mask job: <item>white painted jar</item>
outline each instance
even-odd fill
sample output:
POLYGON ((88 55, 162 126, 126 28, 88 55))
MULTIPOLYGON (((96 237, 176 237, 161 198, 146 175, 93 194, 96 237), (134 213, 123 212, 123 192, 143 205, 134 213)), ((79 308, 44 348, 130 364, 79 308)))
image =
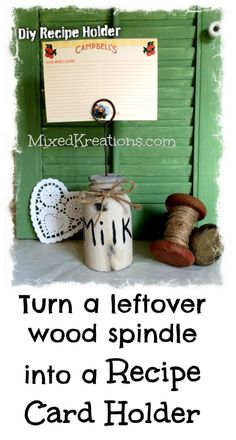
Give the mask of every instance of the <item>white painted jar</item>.
POLYGON ((132 263, 133 256, 132 225, 130 199, 127 194, 119 194, 122 190, 122 177, 110 173, 108 176, 96 175, 89 178, 90 182, 89 189, 83 204, 84 242, 84 261, 87 266, 92 269, 105 272, 121 270, 128 266, 132 263), (104 198, 100 196, 101 192, 105 193, 112 190, 114 197, 110 196, 104 198), (121 200, 127 201, 127 203, 121 200))

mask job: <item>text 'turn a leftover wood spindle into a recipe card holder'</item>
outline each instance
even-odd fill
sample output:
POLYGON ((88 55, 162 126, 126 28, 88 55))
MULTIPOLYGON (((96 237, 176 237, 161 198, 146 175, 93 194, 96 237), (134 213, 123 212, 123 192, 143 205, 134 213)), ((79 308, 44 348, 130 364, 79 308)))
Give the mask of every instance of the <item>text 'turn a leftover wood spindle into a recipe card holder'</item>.
POLYGON ((195 257, 189 248, 189 239, 197 221, 202 220, 206 215, 207 211, 205 205, 197 198, 190 195, 180 193, 176 193, 167 197, 165 204, 169 212, 169 215, 166 226, 163 239, 154 241, 151 245, 150 249, 152 254, 157 260, 170 265, 178 267, 185 267, 190 266, 195 262, 195 257))
MULTIPOLYGON (((89 190, 84 192, 84 197, 82 201, 84 230, 84 261, 87 266, 92 269, 105 272, 121 270, 128 266, 132 263, 133 255, 132 228, 131 207, 133 206, 128 195, 134 187, 134 182, 123 179, 120 175, 108 174, 108 152, 109 146, 105 146, 105 175, 96 175, 89 177, 90 184, 89 190), (130 183, 129 190, 122 189, 122 183, 130 183)), ((92 116, 98 123, 104 126, 104 138, 106 138, 106 128, 114 118, 116 113, 114 104, 109 99, 100 99, 95 102, 92 107, 92 116)))

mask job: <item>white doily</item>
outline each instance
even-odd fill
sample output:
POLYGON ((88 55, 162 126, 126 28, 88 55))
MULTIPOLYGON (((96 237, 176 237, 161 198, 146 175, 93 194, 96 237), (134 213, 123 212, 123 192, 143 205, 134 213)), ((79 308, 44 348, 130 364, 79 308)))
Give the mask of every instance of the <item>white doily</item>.
POLYGON ((79 192, 69 192, 65 185, 57 179, 48 178, 40 181, 37 184, 34 188, 31 196, 30 207, 31 220, 37 236, 42 243, 54 243, 69 238, 79 231, 83 226, 81 218, 82 216, 82 210, 81 205, 79 202, 79 192))

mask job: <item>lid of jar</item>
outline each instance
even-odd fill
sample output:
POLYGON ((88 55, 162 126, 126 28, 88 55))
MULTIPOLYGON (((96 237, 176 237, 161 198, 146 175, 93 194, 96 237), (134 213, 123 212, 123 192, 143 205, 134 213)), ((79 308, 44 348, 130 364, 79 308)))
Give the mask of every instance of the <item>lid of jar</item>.
POLYGON ((119 175, 112 173, 111 173, 107 175, 94 175, 89 177, 89 181, 92 183, 99 184, 112 184, 120 182, 120 184, 123 180, 123 177, 119 175))

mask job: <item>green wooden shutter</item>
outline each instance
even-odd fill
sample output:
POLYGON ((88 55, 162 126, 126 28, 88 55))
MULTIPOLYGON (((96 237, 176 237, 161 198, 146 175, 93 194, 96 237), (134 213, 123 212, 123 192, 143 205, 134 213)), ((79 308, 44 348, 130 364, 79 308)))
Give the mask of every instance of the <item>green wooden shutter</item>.
MULTIPOLYGON (((207 205, 210 215, 206 220, 215 222, 216 190, 215 178, 220 149, 214 138, 214 151, 212 147, 212 136, 216 132, 217 96, 211 80, 213 68, 218 75, 219 67, 218 58, 214 56, 219 49, 219 40, 211 41, 207 35, 207 29, 210 22, 219 19, 219 11, 202 12, 127 12, 107 10, 80 10, 72 8, 64 8, 56 10, 35 9, 27 11, 18 9, 18 26, 24 26, 57 28, 62 25, 69 28, 79 28, 87 24, 94 26, 107 23, 122 27, 121 38, 152 37, 158 38, 159 55, 158 68, 158 121, 114 122, 112 129, 113 135, 119 138, 173 138, 176 142, 176 148, 144 147, 115 147, 110 150, 110 171, 116 172, 136 181, 137 185, 131 199, 136 203, 142 203, 144 208, 142 212, 133 212, 135 238, 151 238, 157 236, 162 212, 165 212, 164 201, 167 195, 173 192, 181 192, 192 193, 202 198, 207 205), (207 109, 205 103, 205 96, 207 96, 207 109)), ((40 41, 31 42, 19 42, 22 80, 18 89, 18 99, 22 117, 18 121, 19 131, 18 142, 21 153, 17 155, 17 238, 34 238, 28 210, 30 195, 33 187, 40 178, 53 177, 62 180, 70 190, 78 190, 86 187, 89 174, 104 172, 103 148, 72 148, 64 147, 41 149, 27 147, 27 133, 32 133, 36 138, 41 133, 48 137, 66 137, 71 133, 85 133, 88 138, 103 136, 103 129, 94 123, 47 124, 45 116, 45 111, 40 41)))

